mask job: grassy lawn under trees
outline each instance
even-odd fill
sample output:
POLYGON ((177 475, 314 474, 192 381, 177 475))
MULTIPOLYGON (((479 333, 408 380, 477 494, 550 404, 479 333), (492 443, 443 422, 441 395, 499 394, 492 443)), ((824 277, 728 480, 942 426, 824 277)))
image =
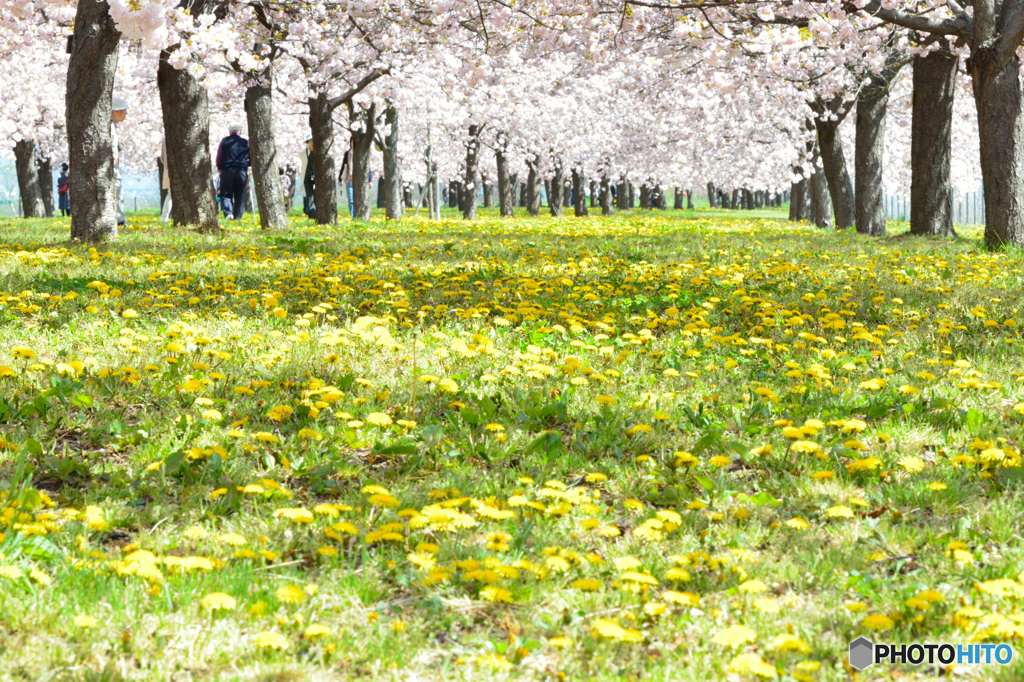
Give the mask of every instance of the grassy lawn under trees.
MULTIPOLYGON (((66 220, 7 221, 0 225, 0 501, 0 671, 16 680, 354 679, 849 680, 846 645, 861 633, 894 642, 1003 641, 1024 636, 1024 545, 1018 525, 1022 501, 1021 293, 1024 267, 1020 254, 985 252, 979 240, 869 239, 728 212, 634 214, 608 218, 421 221, 320 228, 296 217, 289 231, 262 232, 246 221, 221 238, 160 227, 153 217, 135 217, 117 242, 93 247, 68 244, 66 220)), ((934 679, 937 668, 895 666, 856 678, 934 679)), ((969 679, 1021 679, 1019 657, 1010 668, 977 668, 969 679)))

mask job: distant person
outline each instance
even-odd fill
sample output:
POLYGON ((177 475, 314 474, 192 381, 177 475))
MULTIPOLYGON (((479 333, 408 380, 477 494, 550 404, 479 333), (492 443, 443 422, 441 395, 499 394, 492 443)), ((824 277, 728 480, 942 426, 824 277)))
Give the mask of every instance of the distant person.
POLYGON ((166 190, 166 194, 161 209, 160 223, 165 223, 169 222, 172 208, 172 198, 170 190, 169 169, 166 145, 166 139, 163 140, 161 152, 162 168, 161 189, 166 190))
POLYGON ((62 217, 70 216, 70 205, 68 191, 68 173, 69 167, 67 163, 62 163, 60 173, 58 177, 58 207, 61 212, 62 217))
POLYGON ((311 156, 314 146, 312 136, 307 138, 305 147, 302 154, 301 168, 303 207, 303 211, 306 216, 311 219, 315 219, 316 209, 314 200, 315 186, 315 180, 314 167, 311 156))
POLYGON ((286 167, 279 167, 279 175, 285 212, 286 214, 291 210, 295 189, 295 170, 290 164, 286 167))
POLYGON ((246 189, 248 185, 248 169, 250 165, 249 142, 240 135, 241 129, 240 124, 231 124, 229 128, 229 135, 222 139, 217 151, 216 165, 220 173, 220 193, 222 208, 227 220, 237 220, 242 218, 245 208, 246 189))
POLYGON ((353 187, 352 180, 352 148, 350 143, 349 147, 344 154, 339 179, 339 186, 343 184, 346 188, 346 193, 348 205, 350 212, 350 217, 354 219, 353 187))
MULTIPOLYGON (((126 226, 126 217, 124 213, 124 196, 119 162, 120 158, 120 145, 117 124, 123 123, 128 114, 128 105, 122 97, 112 97, 112 104, 111 141, 112 147, 116 202, 117 226, 126 226)), ((115 231, 113 236, 117 236, 115 231)))

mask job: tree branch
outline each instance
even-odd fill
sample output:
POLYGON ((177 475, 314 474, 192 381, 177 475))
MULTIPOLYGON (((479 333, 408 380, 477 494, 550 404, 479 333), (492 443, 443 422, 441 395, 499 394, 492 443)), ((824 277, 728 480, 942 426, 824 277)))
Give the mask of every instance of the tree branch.
POLYGON ((339 106, 350 102, 354 97, 371 84, 381 77, 389 73, 388 69, 379 70, 374 69, 353 86, 350 90, 338 97, 329 100, 328 105, 332 111, 339 106))
POLYGON ((965 12, 953 18, 940 19, 882 7, 880 0, 871 0, 859 8, 851 3, 845 3, 845 10, 852 12, 859 10, 889 23, 926 33, 941 35, 955 35, 969 38, 972 30, 972 20, 965 12))

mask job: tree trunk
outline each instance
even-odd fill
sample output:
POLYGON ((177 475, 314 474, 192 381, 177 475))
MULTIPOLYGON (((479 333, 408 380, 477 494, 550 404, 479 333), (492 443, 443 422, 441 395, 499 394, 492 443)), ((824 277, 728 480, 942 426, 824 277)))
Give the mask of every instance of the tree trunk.
POLYGON ((804 183, 801 202, 798 206, 798 215, 797 220, 801 220, 809 222, 816 222, 814 195, 810 177, 804 183))
POLYGON ((633 209, 636 205, 636 195, 635 188, 632 182, 627 181, 627 194, 628 208, 633 209))
POLYGON ((53 180, 52 159, 48 156, 42 156, 37 163, 37 171, 40 193, 44 209, 45 217, 50 218, 54 217, 55 209, 53 180))
POLYGON ((856 210, 853 186, 845 161, 839 129, 840 121, 825 121, 816 117, 815 122, 821 159, 835 216, 836 229, 843 229, 854 226, 856 222, 856 210))
POLYGON ((489 182, 486 176, 481 175, 481 183, 483 191, 483 208, 494 208, 494 188, 493 183, 489 182))
POLYGON ((616 208, 621 211, 629 208, 629 201, 627 195, 629 188, 629 183, 625 178, 621 178, 617 185, 616 208))
POLYGON ((713 182, 707 182, 707 189, 709 205, 710 208, 720 208, 717 195, 717 191, 713 182))
POLYGON ((608 216, 613 214, 611 190, 611 183, 607 174, 602 174, 600 185, 600 203, 602 211, 602 215, 608 216))
POLYGON ((386 206, 385 187, 385 183, 382 181, 378 181, 377 187, 376 200, 376 207, 379 209, 384 209, 386 206))
POLYGON ((557 158, 554 161, 554 174, 551 180, 551 188, 549 196, 549 211, 552 216, 557 217, 561 217, 563 213, 564 203, 563 193, 564 191, 564 184, 563 171, 561 159, 557 158))
POLYGON ((574 206, 574 215, 577 217, 584 217, 588 216, 588 211, 585 193, 586 179, 582 168, 574 168, 572 171, 572 179, 574 206))
POLYGON ((753 194, 751 190, 744 188, 742 191, 746 210, 752 210, 756 207, 753 194))
POLYGON ((943 49, 913 58, 913 87, 911 161, 912 165, 911 186, 911 233, 916 235, 953 236, 951 167, 952 149, 952 119, 958 58, 943 49))
POLYGON ((641 210, 650 210, 652 206, 651 196, 651 192, 646 182, 640 186, 640 206, 641 210))
POLYGON ((539 215, 541 204, 541 191, 540 193, 541 182, 539 170, 539 159, 535 154, 531 159, 527 158, 528 175, 526 187, 526 202, 529 215, 534 216, 539 215))
POLYGON ((219 210, 214 183, 213 168, 209 146, 209 109, 207 91, 186 69, 176 69, 168 62, 176 46, 161 52, 157 76, 165 134, 172 199, 171 217, 174 224, 192 226, 202 231, 210 231, 219 228, 219 210))
MULTIPOLYGON (((372 211, 370 196, 370 156, 376 133, 376 104, 372 104, 367 110, 357 104, 348 104, 352 146, 351 160, 352 166, 353 200, 355 220, 367 221, 371 219, 372 211)), ((334 183, 332 174, 331 195, 333 204, 333 187, 334 183)), ((333 175, 333 157, 331 163, 331 171, 333 175)))
POLYGON ((466 150, 465 173, 463 185, 464 192, 461 201, 461 208, 464 219, 468 220, 476 218, 476 208, 479 177, 478 171, 480 144, 480 129, 478 125, 470 124, 468 132, 469 139, 466 144, 466 150))
POLYGON ((677 187, 673 187, 673 210, 683 210, 683 191, 677 187))
POLYGON ((856 106, 855 170, 856 229, 858 233, 874 236, 884 236, 886 231, 886 220, 884 206, 883 165, 884 140, 887 104, 889 96, 888 84, 884 80, 878 78, 861 94, 856 106))
POLYGON ((997 248, 1007 244, 1019 247, 1024 245, 1024 105, 1019 74, 1020 60, 1015 54, 1000 69, 994 61, 979 59, 983 52, 970 63, 978 118, 985 210, 985 237, 988 248, 997 248))
POLYGON ((266 84, 253 83, 246 90, 244 103, 250 140, 250 157, 254 189, 259 210, 260 225, 262 229, 282 229, 288 227, 288 219, 281 199, 282 195, 276 150, 276 144, 273 123, 272 100, 272 87, 268 70, 266 84))
MULTIPOLYGON (((333 153, 334 136, 333 121, 333 112, 327 92, 320 92, 307 100, 309 111, 309 123, 313 148, 310 154, 309 163, 313 164, 315 218, 317 223, 323 225, 336 224, 338 219, 335 186, 336 182, 335 161, 333 153)), ((362 199, 366 201, 365 175, 362 189, 362 199)), ((359 191, 353 171, 354 193, 359 191)), ((353 152, 353 168, 355 165, 355 152, 353 152)), ((369 210, 368 204, 364 204, 365 208, 369 210)), ((356 219, 361 215, 357 211, 356 219)))
POLYGON ((801 220, 801 210, 807 183, 807 180, 800 180, 792 184, 790 196, 791 195, 788 220, 792 221, 797 221, 801 220))
POLYGON ((693 201, 693 189, 686 189, 687 210, 691 211, 695 209, 693 201))
POLYGON ((657 184, 654 189, 654 205, 660 210, 667 210, 667 202, 665 194, 661 186, 657 184))
MULTIPOLYGON (((412 209, 416 207, 416 204, 413 197, 413 193, 411 185, 403 185, 401 189, 402 203, 404 209, 412 209)), ((421 186, 418 186, 418 190, 421 196, 423 194, 423 190, 421 186)))
POLYGON ((402 179, 399 155, 399 110, 392 106, 388 106, 385 111, 385 126, 388 133, 384 136, 383 155, 383 176, 381 181, 384 191, 384 206, 386 218, 390 220, 400 221, 403 216, 403 202, 402 179))
POLYGON ((496 153, 496 159, 499 207, 501 217, 510 217, 514 215, 513 205, 514 185, 509 176, 509 164, 505 149, 499 149, 496 153))
POLYGON ((117 206, 111 130, 111 112, 113 88, 116 71, 120 35, 110 14, 107 1, 77 3, 66 83, 66 118, 69 153, 69 198, 73 207, 71 239, 96 242, 117 235, 117 206))
POLYGON ((40 190, 40 185, 35 153, 36 145, 35 141, 30 139, 24 139, 15 144, 15 153, 16 169, 22 206, 22 213, 25 218, 41 218, 46 215, 40 190))
POLYGON ((738 209, 739 205, 739 190, 735 188, 732 192, 731 197, 729 209, 733 210, 738 209))
POLYGON ((812 204, 815 224, 819 227, 824 228, 832 228, 832 212, 829 205, 829 196, 827 180, 824 171, 820 167, 816 167, 815 171, 810 180, 812 204))
POLYGON ((589 207, 593 208, 598 205, 598 183, 592 179, 589 183, 590 194, 589 199, 589 207))

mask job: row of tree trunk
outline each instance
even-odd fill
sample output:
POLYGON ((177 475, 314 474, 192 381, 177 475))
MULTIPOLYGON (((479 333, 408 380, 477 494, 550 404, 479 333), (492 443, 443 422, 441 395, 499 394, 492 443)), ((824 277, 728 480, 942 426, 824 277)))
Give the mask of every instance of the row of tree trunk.
MULTIPOLYGON (((734 188, 731 192, 716 188, 713 182, 709 182, 707 186, 709 205, 712 208, 752 210, 768 207, 781 206, 785 198, 783 193, 775 192, 768 190, 751 190, 747 188, 734 188)), ((692 208, 692 201, 689 207, 692 208)))
MULTIPOLYGON (((73 238, 96 241, 116 233, 116 187, 110 121, 112 92, 120 37, 105 1, 77 5, 67 83, 67 110, 73 238)), ((809 124, 817 134, 810 152, 805 177, 791 187, 791 216, 825 226, 852 227, 867 235, 885 235, 885 220, 882 189, 882 154, 889 87, 902 64, 891 64, 860 92, 856 105, 855 178, 849 175, 837 128, 854 106, 839 100, 815 103, 818 115, 809 124)), ((348 107, 352 134, 353 198, 356 218, 370 218, 369 155, 374 142, 384 150, 383 203, 389 218, 401 219, 404 201, 397 151, 399 128, 398 112, 389 106, 382 112, 352 104, 352 96, 382 74, 374 73, 344 96, 330 99, 324 91, 309 99, 309 121, 313 142, 312 161, 318 181, 315 188, 316 220, 322 224, 337 222, 336 167, 333 150, 333 111, 343 103, 348 107)), ((946 49, 913 58, 911 232, 917 234, 953 236, 950 169, 953 92, 958 58, 946 49)), ((218 228, 219 218, 209 146, 209 110, 206 91, 187 70, 174 69, 169 62, 178 46, 170 46, 160 54, 157 78, 165 130, 173 222, 206 230, 218 228)), ((271 101, 271 74, 269 69, 247 85, 245 97, 255 189, 263 228, 287 225, 278 179, 271 101)), ((37 165, 34 141, 24 139, 15 148, 24 215, 41 217, 53 213, 51 172, 37 165)), ((1005 179, 986 185, 989 244, 1024 241, 1016 227, 1024 210, 1014 198, 1023 191, 1005 179)), ((557 217, 571 204, 575 215, 587 215, 586 176, 579 168, 565 168, 556 156, 548 189, 550 213, 557 217)), ((1004 148, 995 145, 992 132, 1007 128, 979 110, 986 180, 994 178, 992 168, 1013 166, 1019 130, 1008 130, 1004 148)), ((467 220, 475 216, 482 124, 469 127, 462 198, 458 205, 467 220)), ((777 201, 777 196, 738 187, 728 196, 709 185, 711 205, 754 208, 777 201)), ((528 213, 535 215, 540 211, 539 156, 529 160, 524 199, 528 213)), ((498 165, 498 201, 503 215, 511 215, 513 187, 508 176, 508 160, 501 152, 498 165)), ((638 198, 643 209, 666 208, 668 199, 658 184, 641 183, 638 198)), ((1005 85, 996 77, 982 83, 976 78, 976 90, 988 88, 992 97, 1020 100, 1020 85, 1005 85)), ((635 187, 623 178, 617 183, 615 206, 623 210, 635 207, 635 187)), ((602 174, 596 199, 605 214, 612 212, 612 180, 602 174)), ((194 15, 212 12, 213 0, 182 0, 194 15)), ((493 201, 493 187, 484 181, 485 202, 493 201)), ((672 206, 681 206, 682 196, 677 189, 672 206)))
MULTIPOLYGON (((810 150, 809 168, 795 168, 804 178, 791 186, 790 220, 810 220, 821 227, 831 227, 833 214, 837 229, 853 227, 861 234, 884 237, 886 230, 883 181, 883 158, 886 111, 891 85, 904 63, 892 61, 861 90, 855 103, 837 101, 816 103, 817 117, 812 124, 816 132, 816 142, 810 150), (847 170, 838 128, 855 104, 856 123, 854 184, 847 170)), ((952 150, 952 115, 958 58, 948 50, 940 49, 912 59, 913 79, 911 165, 911 234, 953 237, 951 168, 952 150)))

